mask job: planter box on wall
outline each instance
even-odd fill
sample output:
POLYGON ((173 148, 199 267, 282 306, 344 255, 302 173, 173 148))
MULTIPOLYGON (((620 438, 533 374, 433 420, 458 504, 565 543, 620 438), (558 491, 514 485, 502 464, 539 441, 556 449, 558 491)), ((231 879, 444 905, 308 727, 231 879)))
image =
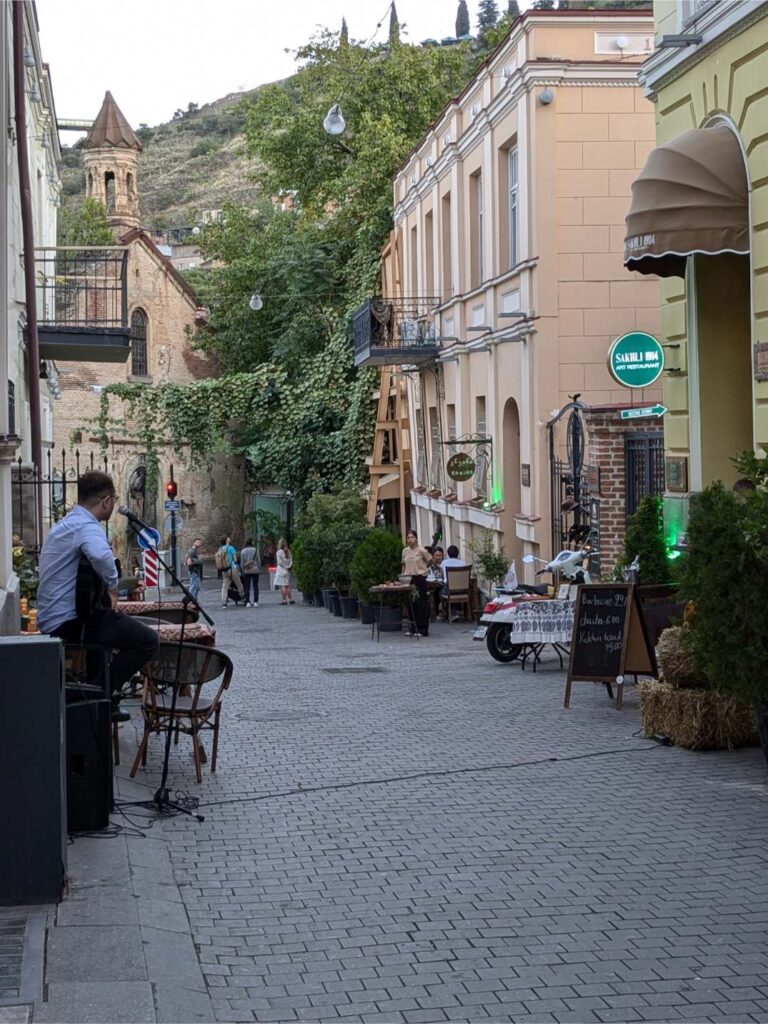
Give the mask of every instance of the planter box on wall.
POLYGON ((638 686, 641 704, 641 720, 645 736, 659 735, 669 737, 676 745, 693 750, 730 749, 757 744, 759 740, 754 709, 738 700, 710 690, 675 688, 665 683, 651 680, 641 682, 638 686))

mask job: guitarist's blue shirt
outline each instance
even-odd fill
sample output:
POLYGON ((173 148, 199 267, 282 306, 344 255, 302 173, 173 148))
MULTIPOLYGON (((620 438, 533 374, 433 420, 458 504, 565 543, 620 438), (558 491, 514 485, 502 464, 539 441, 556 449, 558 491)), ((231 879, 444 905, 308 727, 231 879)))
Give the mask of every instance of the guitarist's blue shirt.
POLYGON ((76 584, 80 559, 84 554, 109 591, 116 590, 118 579, 114 555, 107 540, 103 526, 88 509, 81 505, 77 505, 51 529, 43 545, 39 561, 38 620, 40 632, 50 633, 64 623, 76 619, 76 584))

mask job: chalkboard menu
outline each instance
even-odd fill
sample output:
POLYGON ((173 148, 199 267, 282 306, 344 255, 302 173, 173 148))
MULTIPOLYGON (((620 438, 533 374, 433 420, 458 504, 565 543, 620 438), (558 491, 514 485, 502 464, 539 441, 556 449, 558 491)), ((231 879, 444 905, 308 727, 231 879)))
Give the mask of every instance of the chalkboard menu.
POLYGON ((572 680, 622 684, 625 674, 656 673, 655 655, 649 643, 635 586, 623 583, 580 585, 577 595, 564 706, 569 707, 572 680))

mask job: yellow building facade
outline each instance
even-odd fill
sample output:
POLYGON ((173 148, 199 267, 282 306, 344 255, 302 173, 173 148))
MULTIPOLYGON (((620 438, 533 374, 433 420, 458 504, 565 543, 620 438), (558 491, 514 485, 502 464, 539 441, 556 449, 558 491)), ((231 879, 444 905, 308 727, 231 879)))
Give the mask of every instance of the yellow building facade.
POLYGON ((687 495, 719 479, 731 486, 739 475, 730 460, 738 451, 768 449, 768 124, 768 3, 742 0, 656 0, 656 50, 644 67, 640 79, 656 110, 657 147, 633 188, 633 203, 627 218, 627 269, 640 270, 644 255, 651 254, 642 273, 657 267, 661 277, 662 331, 666 354, 664 381, 667 516, 672 543, 684 529, 687 495), (658 170, 667 159, 676 179, 671 185, 658 170), (677 265, 668 265, 671 252, 677 265))

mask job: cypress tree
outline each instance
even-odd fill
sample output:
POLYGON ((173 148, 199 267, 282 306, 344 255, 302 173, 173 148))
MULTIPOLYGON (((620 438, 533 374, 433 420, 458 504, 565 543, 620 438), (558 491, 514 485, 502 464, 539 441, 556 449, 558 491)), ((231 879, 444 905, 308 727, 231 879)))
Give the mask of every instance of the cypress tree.
POLYGON ((520 12, 518 0, 509 0, 507 8, 507 15, 512 18, 516 18, 520 16, 520 12))
POLYGON ((390 45, 397 45, 400 41, 400 28, 395 3, 393 2, 390 9, 389 38, 390 45))
POLYGON ((349 42, 348 27, 345 19, 343 16, 342 22, 339 41, 340 47, 344 47, 348 46, 349 42))
POLYGON ((498 8, 495 0, 480 0, 478 15, 478 28, 481 35, 489 29, 493 27, 497 24, 499 16, 498 8))
POLYGON ((455 25, 456 33, 456 37, 459 38, 470 35, 471 30, 470 21, 466 0, 460 0, 458 7, 455 25))

